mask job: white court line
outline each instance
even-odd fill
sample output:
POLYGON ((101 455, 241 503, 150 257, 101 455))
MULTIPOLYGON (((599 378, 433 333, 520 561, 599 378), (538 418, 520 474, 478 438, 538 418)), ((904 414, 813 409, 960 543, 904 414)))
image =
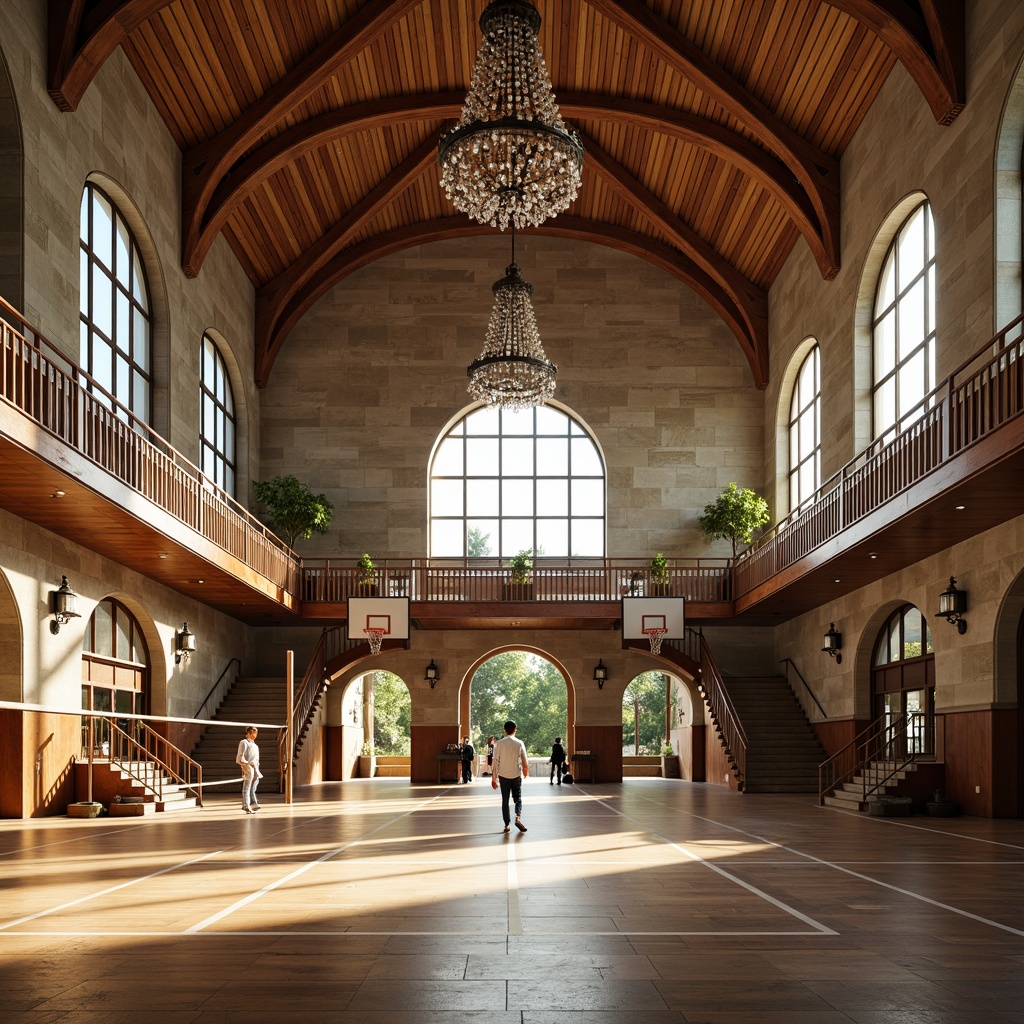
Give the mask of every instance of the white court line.
POLYGON ((817 933, 827 935, 839 935, 838 932, 804 914, 704 858, 654 831, 642 822, 618 810, 599 798, 593 797, 595 801, 606 809, 632 823, 685 856, 696 862, 786 913, 805 923, 817 933))
POLYGON ((508 935, 523 935, 523 929, 519 893, 516 854, 516 845, 513 841, 506 844, 507 864, 508 916, 508 935))
POLYGON ((216 851, 172 865, 160 870, 79 898, 61 905, 44 910, 0 925, 1 931, 50 915, 130 887, 139 883, 200 862, 216 855, 224 851, 216 851))
MULTIPOLYGON (((218 930, 208 929, 200 932, 149 931, 21 931, 0 935, 0 941, 7 938, 41 937, 56 938, 109 937, 136 937, 169 939, 219 937, 270 937, 279 938, 300 937, 440 937, 503 940, 510 934, 491 931, 409 931, 329 930, 218 930)), ((582 939, 593 937, 716 937, 726 938, 807 937, 812 934, 804 930, 723 931, 719 930, 687 931, 644 931, 622 930, 596 931, 560 931, 544 930, 543 937, 582 939)))
POLYGON ((426 807, 431 803, 440 798, 441 793, 423 802, 382 823, 364 834, 329 851, 314 861, 309 862, 286 875, 241 899, 215 914, 186 929, 185 934, 200 932, 260 898, 275 889, 354 846, 405 817, 426 807))
MULTIPOLYGON (((810 854, 748 831, 691 812, 680 811, 690 817, 735 832, 807 860, 900 894, 954 914, 1018 936, 1024 936, 1024 931, 980 916, 904 888, 899 887, 810 854)), ((672 806, 659 801, 654 801, 644 797, 650 801, 666 808, 672 806)), ((925 831, 940 831, 926 829, 916 826, 925 831)), ((986 866, 992 866, 992 862, 987 862, 986 866)), ((939 833, 944 834, 958 835, 954 833, 939 833)), ((995 862, 996 867, 1002 862, 995 862)))

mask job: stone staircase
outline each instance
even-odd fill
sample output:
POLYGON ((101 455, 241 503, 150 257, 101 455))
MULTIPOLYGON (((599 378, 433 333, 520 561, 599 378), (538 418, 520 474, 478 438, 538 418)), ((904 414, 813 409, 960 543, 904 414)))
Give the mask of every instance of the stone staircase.
MULTIPOLYGON (((92 765, 94 799, 108 805, 109 816, 138 816, 159 812, 172 812, 193 809, 197 806, 196 796, 186 787, 159 771, 159 766, 151 761, 124 761, 94 760, 92 765)), ((82 764, 83 771, 88 771, 88 764, 82 764)))
POLYGON ((824 805, 859 812, 870 811, 872 804, 883 802, 886 798, 901 797, 909 799, 914 810, 922 810, 929 796, 937 789, 941 790, 944 782, 944 764, 931 761, 912 761, 908 763, 883 760, 877 760, 865 765, 860 773, 824 797, 824 805), (865 785, 872 791, 864 801, 865 785))
POLYGON ((786 792, 795 793, 818 793, 818 766, 825 760, 826 755, 800 704, 786 679, 780 676, 763 678, 727 678, 726 687, 748 739, 747 761, 743 789, 748 793, 786 792))
MULTIPOLYGON (((217 708, 212 721, 247 722, 282 722, 285 716, 286 682, 284 678, 268 677, 237 677, 217 708)), ((244 726, 232 727, 209 724, 190 755, 203 766, 203 784, 241 778, 241 771, 235 760, 239 741, 244 737, 244 726)), ((259 784, 260 792, 279 792, 280 778, 277 760, 277 734, 262 730, 257 739, 260 750, 260 767, 263 777, 259 784)), ((211 787, 210 793, 233 792, 231 785, 211 787)), ((240 792, 240 781, 236 788, 240 792)))

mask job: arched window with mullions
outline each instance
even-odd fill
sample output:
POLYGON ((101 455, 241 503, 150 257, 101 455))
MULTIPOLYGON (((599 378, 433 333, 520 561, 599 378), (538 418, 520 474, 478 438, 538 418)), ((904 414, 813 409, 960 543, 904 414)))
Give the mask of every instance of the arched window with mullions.
POLYGON ((236 425, 234 400, 225 362, 216 344, 208 334, 204 334, 201 349, 200 408, 200 466, 204 474, 229 494, 234 495, 236 458, 236 425))
POLYGON ((505 558, 525 549, 547 557, 587 556, 602 557, 605 552, 605 475, 603 459, 595 442, 579 422, 557 408, 549 405, 516 412, 482 407, 472 411, 455 424, 437 444, 430 467, 430 551, 432 557, 498 556, 505 558))
POLYGON ((789 446, 789 493, 790 509, 795 510, 812 499, 821 483, 821 383, 819 347, 815 344, 800 366, 793 389, 788 424, 789 446))
POLYGON ((872 326, 873 350, 873 435, 884 443, 922 417, 929 407, 927 397, 936 385, 935 272, 934 224, 929 204, 925 201, 918 205, 902 224, 886 256, 876 289, 872 326))
POLYGON ((935 665, 931 633, 927 621, 918 608, 908 604, 899 608, 890 615, 881 629, 876 640, 872 662, 874 715, 881 720, 884 728, 892 732, 893 756, 901 756, 906 753, 929 754, 934 751, 935 665))
POLYGON ((80 363, 89 376, 144 423, 150 423, 152 404, 152 313, 141 251, 124 217, 110 197, 97 184, 86 183, 81 202, 80 278, 80 363))

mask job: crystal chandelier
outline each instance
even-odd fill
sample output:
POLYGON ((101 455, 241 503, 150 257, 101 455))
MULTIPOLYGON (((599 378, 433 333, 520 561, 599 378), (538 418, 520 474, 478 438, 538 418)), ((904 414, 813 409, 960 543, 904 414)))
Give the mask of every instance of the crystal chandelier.
POLYGON ((490 406, 516 411, 543 404, 554 395, 557 367, 547 359, 537 330, 531 300, 533 287, 522 278, 514 257, 514 227, 512 261, 506 269, 506 276, 491 286, 495 298, 482 353, 467 369, 469 380, 468 390, 472 397, 490 406))
POLYGON ((536 8, 525 0, 493 0, 479 18, 484 38, 477 55, 473 79, 458 124, 440 139, 441 184, 454 207, 480 222, 503 230, 511 223, 516 227, 537 226, 561 212, 576 198, 581 182, 583 150, 578 134, 561 119, 537 37, 541 19, 536 8))

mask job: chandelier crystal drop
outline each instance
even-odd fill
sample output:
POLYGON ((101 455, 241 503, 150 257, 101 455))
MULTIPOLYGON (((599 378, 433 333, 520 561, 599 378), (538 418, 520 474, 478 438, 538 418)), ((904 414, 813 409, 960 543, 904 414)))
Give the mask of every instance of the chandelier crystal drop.
POLYGON ((458 124, 440 139, 441 186, 454 206, 479 222, 504 230, 511 223, 517 228, 537 226, 566 209, 577 196, 581 183, 583 148, 577 133, 563 121, 554 98, 551 83, 537 38, 541 19, 535 7, 524 0, 493 0, 479 18, 484 39, 477 55, 474 74, 458 124))
POLYGON ((523 279, 514 260, 506 269, 506 276, 491 286, 495 298, 482 353, 467 369, 469 380, 468 390, 472 397, 490 406, 516 411, 543 404, 554 395, 557 368, 545 355, 536 326, 531 300, 533 287, 523 279))

